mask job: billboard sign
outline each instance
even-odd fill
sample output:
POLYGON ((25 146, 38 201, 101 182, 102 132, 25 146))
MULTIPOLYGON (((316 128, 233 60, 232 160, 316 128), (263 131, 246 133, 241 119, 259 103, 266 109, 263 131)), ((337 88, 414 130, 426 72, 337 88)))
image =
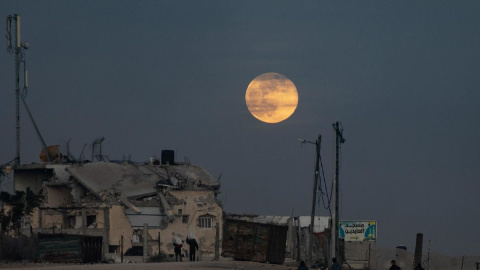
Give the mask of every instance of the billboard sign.
POLYGON ((367 221, 339 221, 339 238, 348 241, 376 241, 376 234, 377 230, 376 225, 376 221, 371 220, 367 221))

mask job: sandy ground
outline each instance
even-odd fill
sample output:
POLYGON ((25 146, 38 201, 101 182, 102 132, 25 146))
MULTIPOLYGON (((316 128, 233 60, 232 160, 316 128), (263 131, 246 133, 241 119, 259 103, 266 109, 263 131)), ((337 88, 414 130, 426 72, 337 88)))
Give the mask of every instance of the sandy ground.
POLYGON ((70 270, 129 270, 133 269, 138 270, 190 270, 188 269, 205 270, 227 269, 236 270, 295 270, 298 268, 292 264, 277 265, 245 261, 214 261, 208 262, 203 261, 199 262, 177 262, 155 263, 140 263, 118 264, 97 264, 83 265, 77 264, 73 265, 63 264, 42 264, 22 263, 0 264, 0 269, 40 269, 44 270, 48 269, 55 270, 62 270, 60 269, 70 270))

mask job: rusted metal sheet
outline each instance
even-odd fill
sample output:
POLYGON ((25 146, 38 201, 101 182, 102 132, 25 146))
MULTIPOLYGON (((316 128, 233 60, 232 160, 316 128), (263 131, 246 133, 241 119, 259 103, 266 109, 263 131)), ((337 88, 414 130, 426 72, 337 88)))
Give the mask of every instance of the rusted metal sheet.
POLYGON ((82 259, 82 245, 81 238, 76 235, 54 234, 56 235, 42 234, 38 234, 38 260, 44 262, 61 262, 76 263, 80 263, 82 259))
POLYGON ((227 257, 234 257, 236 252, 236 247, 237 239, 236 235, 238 230, 238 221, 232 220, 226 220, 224 223, 223 237, 222 244, 222 256, 227 257))
POLYGON ((82 254, 83 259, 83 263, 91 263, 100 262, 102 258, 102 237, 83 237, 82 254))
POLYGON ((254 261, 263 262, 267 262, 267 256, 269 245, 268 247, 270 235, 270 225, 261 224, 257 223, 252 223, 255 224, 255 233, 253 251, 253 256, 252 260, 254 261))
POLYGON ((224 226, 223 248, 222 256, 232 257, 238 260, 243 260, 281 264, 283 263, 285 256, 286 239, 288 227, 268 224, 264 224, 231 219, 227 219, 224 226))
POLYGON ((37 255, 39 261, 58 263, 56 262, 73 263, 81 263, 100 262, 102 254, 102 237, 93 237, 78 235, 56 234, 38 234, 38 251, 37 255))
POLYGON ((270 229, 269 246, 267 252, 267 261, 271 263, 278 264, 283 264, 285 257, 287 237, 288 226, 278 226, 270 225, 270 229))

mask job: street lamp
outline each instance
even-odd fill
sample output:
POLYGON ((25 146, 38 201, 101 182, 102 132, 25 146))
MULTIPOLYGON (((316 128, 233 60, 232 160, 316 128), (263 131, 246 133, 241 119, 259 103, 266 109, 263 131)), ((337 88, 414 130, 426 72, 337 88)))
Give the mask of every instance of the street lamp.
POLYGON ((316 148, 316 153, 315 170, 314 179, 313 192, 312 203, 311 220, 309 228, 310 234, 310 238, 308 252, 308 261, 309 263, 313 263, 312 256, 313 245, 314 239, 314 224, 315 210, 316 200, 317 190, 319 171, 319 164, 320 150, 321 140, 321 136, 319 133, 317 141, 314 142, 303 139, 299 139, 301 143, 306 143, 315 144, 316 148))

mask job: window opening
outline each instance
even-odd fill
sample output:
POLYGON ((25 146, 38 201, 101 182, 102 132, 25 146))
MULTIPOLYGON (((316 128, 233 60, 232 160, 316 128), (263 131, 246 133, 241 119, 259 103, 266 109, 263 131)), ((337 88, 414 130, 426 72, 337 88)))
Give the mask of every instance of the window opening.
POLYGON ((199 227, 202 228, 207 228, 211 229, 212 227, 212 217, 210 216, 202 216, 200 217, 199 218, 199 227))

